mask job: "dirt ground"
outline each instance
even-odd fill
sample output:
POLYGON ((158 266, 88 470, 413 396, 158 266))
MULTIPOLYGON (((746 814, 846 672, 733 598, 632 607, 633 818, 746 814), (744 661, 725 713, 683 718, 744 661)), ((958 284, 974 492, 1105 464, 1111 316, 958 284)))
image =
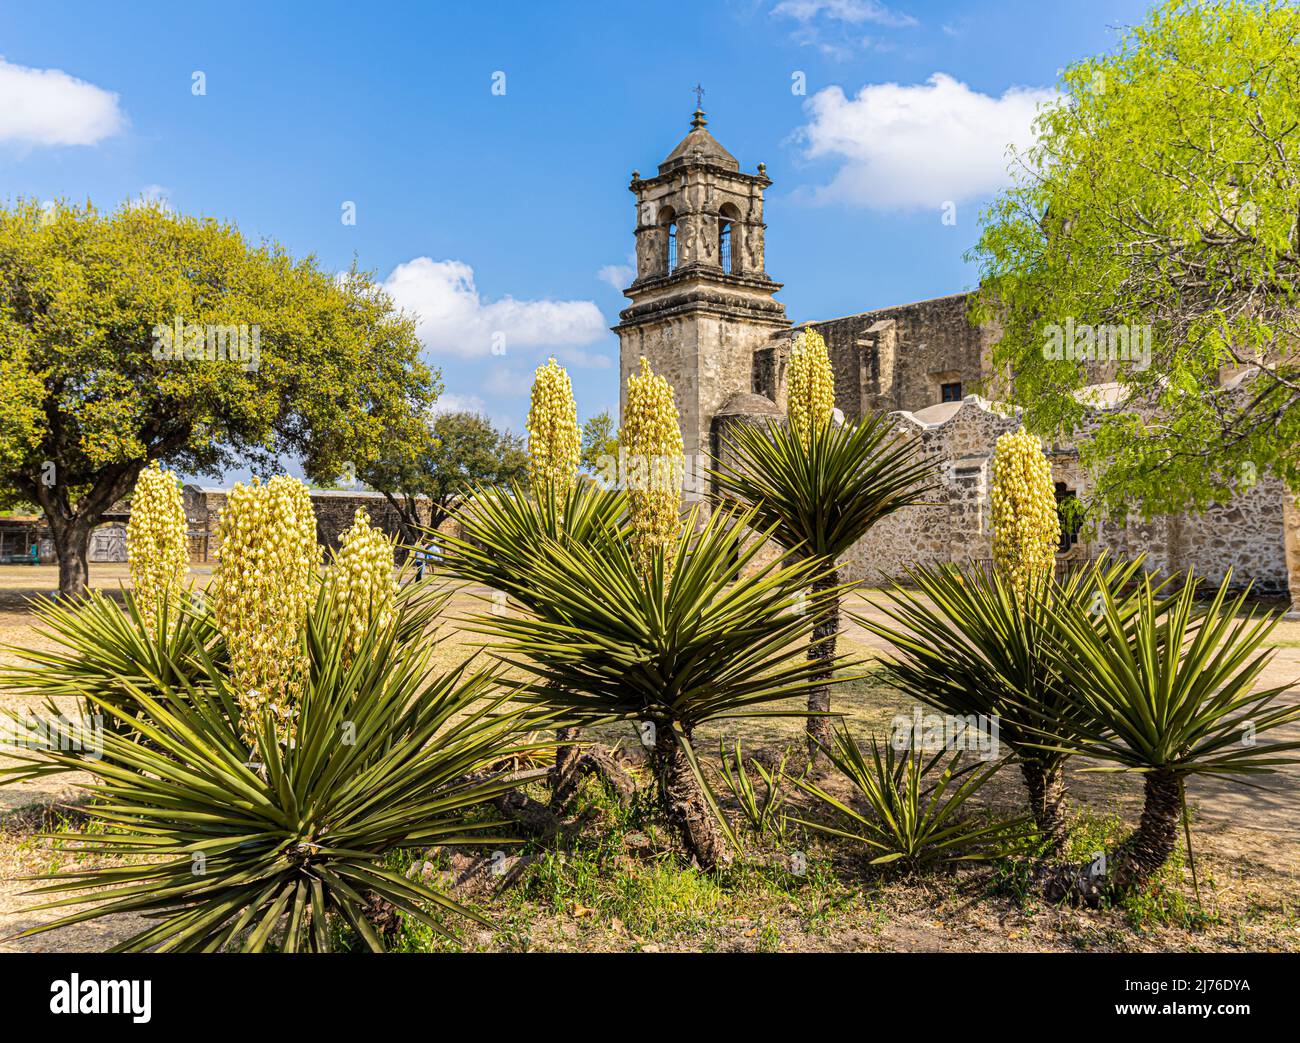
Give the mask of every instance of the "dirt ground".
MULTIPOLYGON (((574 865, 543 878, 550 882, 510 894, 477 894, 496 930, 471 932, 466 945, 475 949, 656 950, 1082 950, 1300 950, 1300 821, 1300 765, 1292 765, 1250 787, 1236 782, 1198 779, 1189 788, 1200 902, 1194 900, 1189 866, 1175 867, 1144 907, 1096 912, 1054 908, 1036 900, 1016 881, 977 875, 915 881, 877 880, 832 851, 811 853, 825 873, 812 883, 762 869, 785 855, 757 852, 752 866, 733 869, 721 883, 681 869, 669 877, 655 861, 624 873, 601 862, 593 880, 580 880, 574 865)), ((55 780, 0 786, 0 951, 97 951, 140 930, 141 922, 119 917, 17 941, 10 936, 54 915, 32 911, 31 883, 18 878, 53 871, 76 857, 37 835, 72 822, 88 776, 64 775, 55 780)), ((1087 772, 1081 763, 1070 770, 1070 792, 1089 829, 1118 833, 1135 823, 1141 803, 1141 782, 1133 776, 1087 772)), ((39 648, 51 644, 34 628, 28 600, 55 588, 54 569, 5 565, 0 573, 0 666, 18 661, 10 647, 39 648)), ((833 697, 857 735, 885 734, 893 714, 911 711, 911 702, 876 683, 848 684, 833 697)), ((802 724, 796 719, 733 720, 700 735, 698 745, 716 760, 718 738, 741 739, 749 751, 775 750, 797 740, 802 724)), ((1275 653, 1260 686, 1290 685, 1286 698, 1300 700, 1300 622, 1283 622, 1274 633, 1275 653)), ((993 780, 983 798, 993 806, 1022 804, 1018 775, 1004 771, 993 780)), ((867 658, 883 651, 860 625, 848 621, 841 648, 867 658)), ((111 591, 128 582, 125 566, 94 566, 91 584, 111 591)), ((452 625, 442 654, 450 660, 469 652, 473 640, 452 625)), ((476 608, 472 595, 459 594, 448 609, 450 618, 476 608)), ((874 616, 868 591, 845 607, 874 616)), ((13 693, 0 692, 0 706, 22 709, 13 693)), ((211 570, 195 569, 194 583, 206 586, 211 570)), ((616 729, 599 738, 633 740, 616 729)), ((1300 726, 1291 726, 1287 738, 1300 739, 1300 726)))

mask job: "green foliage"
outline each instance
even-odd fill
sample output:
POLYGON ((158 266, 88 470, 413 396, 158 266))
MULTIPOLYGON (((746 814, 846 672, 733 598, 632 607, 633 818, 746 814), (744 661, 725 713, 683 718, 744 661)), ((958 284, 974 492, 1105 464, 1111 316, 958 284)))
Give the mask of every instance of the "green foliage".
MULTIPOLYGON (((91 591, 80 601, 37 600, 33 606, 39 635, 53 647, 11 647, 6 649, 18 662, 0 671, 0 684, 26 705, 42 705, 44 718, 56 723, 70 713, 99 714, 97 707, 107 702, 116 709, 102 723, 126 738, 143 734, 136 718, 147 718, 147 710, 135 695, 143 691, 153 701, 166 705, 174 693, 190 687, 209 665, 218 670, 226 667, 226 650, 211 613, 205 608, 189 608, 178 613, 173 605, 161 605, 160 627, 152 633, 131 591, 122 591, 123 606, 99 591, 91 591)), ((0 769, 0 781, 19 781, 66 770, 65 763, 13 753, 18 763, 0 769)))
POLYGON ((590 472, 599 473, 606 469, 607 464, 601 462, 605 457, 617 460, 619 449, 617 427, 608 409, 589 418, 582 426, 580 464, 590 472))
POLYGON ((945 765, 941 763, 946 752, 942 749, 929 758, 915 748, 899 753, 891 742, 881 746, 873 737, 869 759, 845 727, 841 727, 828 754, 831 764, 850 783, 866 811, 837 798, 809 777, 788 777, 792 783, 833 813, 835 825, 791 816, 794 822, 823 833, 849 840, 866 847, 870 865, 895 865, 909 872, 967 862, 996 860, 1025 849, 1030 832, 1028 820, 981 817, 972 813, 967 804, 1003 763, 961 765, 962 751, 955 751, 945 765))
POLYGON ((975 318, 996 320, 1003 333, 993 355, 995 372, 1007 376, 995 392, 1024 407, 1026 426, 1039 433, 1071 436, 1090 415, 1077 390, 1114 374, 1129 408, 1091 416, 1100 427, 1081 447, 1081 460, 1101 477, 1094 506, 1120 518, 1136 503, 1147 515, 1222 502, 1270 471, 1300 490, 1300 308, 1300 136, 1295 132, 1295 98, 1300 92, 1300 8, 1278 0, 1161 3, 1142 24, 1125 31, 1117 52, 1080 61, 1063 74, 1064 100, 1040 113, 1034 148, 1016 158, 1017 182, 990 207, 972 257, 982 268, 975 318), (1066 323, 1081 336, 1101 326, 1150 329, 1151 355, 1104 368, 1063 354, 1066 323), (1257 366, 1257 377, 1238 392, 1221 386, 1219 375, 1257 366))
POLYGON ((69 548, 63 530, 76 519, 81 540, 107 507, 130 491, 140 470, 154 458, 193 475, 249 465, 268 472, 280 453, 299 457, 309 478, 328 479, 378 456, 392 430, 433 402, 441 384, 422 361, 412 318, 397 313, 382 290, 355 267, 341 277, 309 260, 295 260, 274 242, 253 246, 231 225, 174 214, 157 207, 126 206, 104 215, 92 206, 19 201, 0 210, 0 489, 38 503, 53 523, 62 561, 69 548), (42 480, 46 461, 54 463, 53 486, 42 480), (230 338, 242 326, 246 335, 238 352, 230 338), (162 357, 174 346, 182 357, 162 357))
POLYGON ((729 754, 720 739, 719 752, 723 780, 742 811, 751 829, 760 836, 772 835, 781 838, 786 830, 784 776, 789 750, 783 751, 778 761, 770 770, 755 758, 750 758, 747 767, 742 745, 738 739, 729 754), (750 768, 762 783, 761 795, 750 773, 750 768))
POLYGON ((1278 622, 1278 616, 1247 608, 1247 592, 1228 598, 1229 574, 1209 602, 1197 608, 1198 582, 1189 574, 1178 591, 1164 600, 1150 578, 1144 576, 1131 600, 1101 588, 1100 622, 1080 603, 1063 603, 1052 607, 1058 659, 1068 697, 1077 705, 1070 733, 1051 736, 1064 747, 1107 763, 1105 770, 1165 771, 1182 778, 1191 775, 1239 776, 1268 772, 1294 760, 1300 741, 1259 742, 1261 734, 1300 719, 1300 706, 1277 703, 1289 685, 1255 689, 1256 683, 1274 653, 1262 646, 1278 622))
POLYGON ((736 839, 715 801, 690 739, 697 726, 712 719, 760 714, 760 706, 805 693, 819 683, 819 665, 805 659, 803 646, 826 599, 841 593, 837 586, 809 598, 802 591, 825 573, 817 560, 782 558, 761 574, 747 571, 764 542, 752 538, 753 513, 718 510, 700 530, 694 510, 683 523, 684 536, 671 553, 659 546, 643 572, 624 527, 599 539, 548 538, 525 549, 533 557, 528 572, 500 576, 498 583, 528 611, 519 616, 489 614, 478 617, 469 628, 494 639, 493 654, 531 679, 518 694, 567 723, 582 725, 618 720, 648 721, 655 727, 655 757, 662 809, 680 829, 693 856, 706 866, 720 854, 710 821, 716 821, 733 845, 736 839))
POLYGON ((459 667, 441 675, 430 675, 432 644, 426 637, 371 627, 356 658, 344 665, 341 621, 322 597, 311 613, 306 640, 313 668, 298 709, 295 744, 280 746, 265 719, 256 725, 259 762, 253 762, 240 725, 238 704, 224 669, 205 657, 192 677, 163 700, 125 673, 116 681, 117 702, 90 696, 97 709, 139 733, 105 732, 103 761, 88 761, 53 750, 41 754, 52 764, 89 770, 96 776, 89 816, 113 828, 103 833, 55 835, 87 854, 120 858, 123 865, 80 868, 45 875, 37 893, 57 896, 39 909, 88 903, 88 907, 26 932, 30 935, 116 913, 131 912, 153 916, 157 922, 114 948, 119 951, 326 950, 331 947, 330 919, 342 918, 373 951, 386 945, 371 919, 376 902, 388 904, 446 938, 454 937, 453 920, 482 917, 424 882, 407 879, 384 864, 393 850, 445 844, 509 842, 490 833, 500 823, 466 819, 466 811, 520 783, 490 773, 491 766, 518 750, 515 714, 504 712, 493 676, 459 667))
POLYGON ((932 488, 933 465, 919 457, 916 444, 894 436, 888 416, 878 413, 857 423, 816 425, 806 447, 790 424, 740 425, 723 439, 736 460, 714 472, 722 497, 753 509, 757 526, 771 530, 772 537, 785 548, 835 561, 883 518, 905 506, 920 503, 932 488))
POLYGON ((530 576, 539 556, 552 543, 596 544, 618 539, 627 513, 626 497, 619 491, 602 489, 593 482, 581 481, 559 494, 551 487, 538 494, 529 486, 515 483, 500 489, 476 485, 453 513, 460 535, 429 531, 426 535, 439 552, 441 572, 450 577, 487 586, 509 594, 526 605, 533 606, 538 588, 530 576))
POLYGON ((456 500, 479 487, 505 486, 523 480, 528 474, 528 459, 521 436, 497 430, 486 417, 470 412, 446 412, 412 422, 405 431, 397 430, 372 461, 359 469, 356 476, 376 490, 384 493, 397 508, 407 528, 402 537, 410 544, 422 520, 434 528, 446 518, 456 500), (421 497, 429 500, 432 510, 426 520, 416 508, 421 497))
POLYGON ((991 570, 917 566, 907 572, 912 588, 895 585, 888 592, 888 601, 873 603, 890 622, 854 614, 854 621, 889 643, 896 652, 884 658, 885 677, 902 692, 942 712, 957 716, 982 716, 999 719, 999 737, 1018 753, 1058 763, 1066 754, 1062 749, 1042 749, 1044 726, 1063 738, 1077 735, 1079 709, 1069 695, 1057 661, 1059 653, 1051 635, 1054 617, 1048 609, 1055 605, 1081 619, 1101 620, 1102 590, 1113 592, 1117 609, 1127 617, 1133 613, 1120 594, 1141 566, 1141 561, 1113 562, 1102 559, 1057 581, 1049 579, 1028 589, 1028 597, 1020 597, 1001 575, 991 570))
POLYGON ((530 610, 522 616, 482 615, 470 629, 496 639, 495 655, 536 679, 519 694, 584 720, 655 720, 687 732, 708 720, 750 712, 757 706, 800 694, 813 684, 802 648, 791 643, 809 634, 817 603, 805 612, 803 588, 823 570, 819 563, 785 558, 756 575, 746 569, 763 547, 747 530, 755 521, 753 512, 717 511, 697 533, 694 512, 683 525, 687 533, 668 564, 661 549, 646 577, 637 572, 627 538, 590 542, 548 539, 540 546, 529 573, 510 580, 505 588, 530 610))

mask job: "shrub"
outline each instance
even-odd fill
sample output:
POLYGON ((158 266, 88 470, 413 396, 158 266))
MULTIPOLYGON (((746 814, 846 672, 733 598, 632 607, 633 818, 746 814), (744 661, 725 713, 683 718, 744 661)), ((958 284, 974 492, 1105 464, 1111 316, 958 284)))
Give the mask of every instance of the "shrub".
POLYGON ((695 512, 684 522, 687 533, 668 558, 662 546, 655 549, 646 573, 622 530, 591 544, 550 539, 539 546, 530 575, 515 580, 525 615, 481 615, 472 629, 496 639, 495 654, 534 679, 520 695, 561 716, 584 723, 618 720, 648 722, 660 808, 696 862, 709 868, 726 857, 725 840, 736 839, 712 798, 695 753, 691 735, 704 721, 750 714, 762 705, 806 693, 818 680, 818 669, 793 642, 806 638, 822 608, 818 597, 807 598, 802 589, 819 578, 825 566, 813 560, 782 558, 759 574, 748 568, 764 545, 750 530, 754 514, 718 510, 697 533, 695 512))
POLYGON ((895 864, 910 871, 969 862, 999 859, 1024 849, 1029 834, 1027 820, 990 818, 971 813, 967 803, 1004 763, 960 765, 962 754, 956 750, 944 764, 945 750, 940 750, 928 759, 918 750, 897 751, 892 743, 881 745, 872 739, 869 759, 844 727, 837 732, 834 746, 827 751, 830 762, 851 785, 866 809, 866 813, 835 797, 809 778, 788 776, 789 780, 831 812, 834 824, 791 816, 791 820, 817 831, 859 843, 867 849, 871 866, 895 864))
POLYGON ((944 713, 958 717, 979 716, 998 720, 999 736, 1016 754, 1029 798, 1029 808, 1049 850, 1059 849, 1067 832, 1064 766, 1069 749, 1043 740, 1047 731, 1065 740, 1077 737, 1079 707, 1070 697, 1060 670, 1050 607, 1083 609, 1097 622, 1101 616, 1090 612, 1104 590, 1114 592, 1123 612, 1120 593, 1140 567, 1140 561, 1115 563, 1102 560, 1057 582, 1050 577, 1018 594, 1000 574, 979 569, 963 571, 951 565, 936 568, 916 567, 907 573, 913 589, 896 585, 887 592, 888 600, 876 604, 890 622, 854 615, 860 626, 888 641, 894 651, 883 659, 887 678, 900 691, 944 713))
POLYGON ((1295 760, 1300 740, 1259 742, 1260 734, 1300 719, 1300 705, 1275 705, 1289 686, 1253 689, 1273 653, 1261 647, 1279 620, 1246 608, 1247 591, 1229 599, 1230 574, 1203 608, 1196 605, 1197 580, 1190 573, 1172 596, 1165 600, 1147 576, 1129 603, 1103 588, 1098 623, 1090 609, 1073 602, 1051 608, 1065 690, 1078 709, 1072 732, 1051 737, 1061 747, 1106 762, 1101 770, 1137 772, 1144 778, 1145 801, 1139 825, 1109 856, 1102 890, 1121 897, 1145 885, 1165 863, 1175 847, 1179 821, 1185 809, 1185 783, 1194 776, 1240 777, 1268 772, 1295 760))

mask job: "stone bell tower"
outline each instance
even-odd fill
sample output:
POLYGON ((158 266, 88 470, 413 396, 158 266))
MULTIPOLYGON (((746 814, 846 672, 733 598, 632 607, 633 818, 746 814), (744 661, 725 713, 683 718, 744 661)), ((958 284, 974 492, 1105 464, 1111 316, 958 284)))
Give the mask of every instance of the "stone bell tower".
POLYGON ((623 292, 631 301, 614 330, 620 338, 621 404, 626 405, 626 381, 642 356, 673 385, 689 467, 703 468, 696 454, 711 452, 710 434, 714 416, 733 394, 750 392, 754 385, 754 352, 791 327, 782 304, 773 298, 781 286, 766 274, 764 256, 763 192, 771 183, 760 163, 755 174, 741 173, 738 161, 708 132, 704 112, 697 107, 688 133, 648 179, 633 171, 630 187, 636 202, 636 280, 623 292))

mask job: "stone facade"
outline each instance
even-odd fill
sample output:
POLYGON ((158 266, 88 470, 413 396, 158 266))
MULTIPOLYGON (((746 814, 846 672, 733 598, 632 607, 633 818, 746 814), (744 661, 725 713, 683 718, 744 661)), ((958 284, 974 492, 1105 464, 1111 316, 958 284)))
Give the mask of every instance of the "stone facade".
MULTIPOLYGON (((384 496, 379 492, 356 491, 312 490, 311 497, 316 516, 318 541, 328 550, 337 547, 342 533, 352 526, 356 509, 363 506, 369 514, 371 523, 392 536, 398 535, 397 514, 384 496)), ((186 485, 183 490, 183 499, 188 522, 191 563, 215 562, 220 548, 219 521, 231 490, 186 485)), ((428 504, 422 504, 420 510, 421 522, 427 522, 429 517, 428 504)))
MULTIPOLYGON (((846 576, 874 586, 899 576, 909 563, 986 565, 992 558, 990 485, 992 457, 997 437, 1019 426, 1015 414, 1001 411, 974 395, 958 403, 945 403, 894 414, 899 435, 919 440, 920 452, 936 462, 938 489, 927 504, 906 508, 883 520, 845 556, 846 576)), ((1216 584, 1231 570, 1235 586, 1250 584, 1261 594, 1284 595, 1288 586, 1288 566, 1284 551, 1283 506, 1288 499, 1280 481, 1266 478, 1248 493, 1197 515, 1179 515, 1123 524, 1104 523, 1081 531, 1065 543, 1057 560, 1061 567, 1106 553, 1127 558, 1145 554, 1147 567, 1162 574, 1190 570, 1216 584)), ((1058 495, 1087 496, 1088 480, 1072 444, 1047 446, 1058 495)))
MULTIPOLYGON (((625 292, 631 302, 615 329, 620 338, 622 387, 643 356, 674 386, 687 454, 722 454, 721 436, 732 422, 768 422, 784 413, 787 359, 794 334, 810 326, 825 338, 834 370, 836 406, 850 420, 878 411, 892 412, 899 435, 919 440, 921 451, 938 462, 939 486, 930 503, 906 509, 884 520, 844 558, 844 577, 873 584, 901 575, 910 563, 982 563, 991 560, 990 503, 991 458, 997 436, 1019 425, 1015 417, 974 394, 991 370, 991 350, 1000 333, 995 325, 969 321, 969 294, 959 294, 791 327, 765 265, 763 191, 771 184, 761 163, 756 174, 741 174, 738 162, 706 131, 702 112, 696 112, 691 131, 648 180, 634 172, 630 188, 636 199, 636 279, 625 292)), ((1277 481, 1269 479, 1231 502, 1200 513, 1101 526, 1068 539, 1060 555, 1061 566, 1108 551, 1127 556, 1145 554, 1150 568, 1163 572, 1191 569, 1215 583, 1231 570, 1235 581, 1269 594, 1290 594, 1300 612, 1300 510, 1277 481)), ((1086 496, 1089 487, 1074 444, 1048 447, 1058 496, 1086 496)), ((1107 366, 1095 365, 1089 376, 1100 385, 1114 376, 1107 366)), ((697 458, 687 472, 704 473, 697 458)))

